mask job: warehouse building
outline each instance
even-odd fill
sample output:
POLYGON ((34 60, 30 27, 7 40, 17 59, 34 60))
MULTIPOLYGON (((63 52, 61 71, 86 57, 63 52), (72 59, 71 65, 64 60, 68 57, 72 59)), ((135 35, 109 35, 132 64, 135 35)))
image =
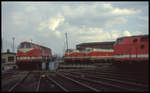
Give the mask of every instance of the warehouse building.
POLYGON ((1 59, 2 65, 2 70, 14 69, 17 68, 16 61, 16 53, 13 53, 8 50, 6 51, 8 52, 2 53, 2 61, 1 59))
POLYGON ((95 42, 87 43, 83 43, 76 45, 76 49, 80 50, 84 50, 86 48, 95 48, 108 49, 113 49, 113 46, 115 42, 114 41, 112 42, 95 42))

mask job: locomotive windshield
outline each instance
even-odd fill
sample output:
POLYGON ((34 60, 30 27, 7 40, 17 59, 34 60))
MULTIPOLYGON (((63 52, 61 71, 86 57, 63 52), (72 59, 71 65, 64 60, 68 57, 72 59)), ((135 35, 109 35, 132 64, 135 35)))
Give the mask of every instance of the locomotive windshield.
POLYGON ((141 42, 147 42, 148 41, 148 37, 142 37, 141 40, 141 42))
POLYGON ((31 48, 31 44, 26 44, 26 48, 31 48))
POLYGON ((23 43, 18 47, 21 48, 31 48, 31 44, 29 43, 23 43))
POLYGON ((22 44, 18 47, 20 48, 24 48, 24 44, 22 44))

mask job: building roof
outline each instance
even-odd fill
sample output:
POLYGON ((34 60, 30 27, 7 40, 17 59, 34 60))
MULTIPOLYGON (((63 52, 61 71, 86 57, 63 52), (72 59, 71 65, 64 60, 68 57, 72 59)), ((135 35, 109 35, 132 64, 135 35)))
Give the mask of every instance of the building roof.
POLYGON ((9 49, 7 49, 7 51, 0 54, 4 54, 2 55, 7 54, 11 54, 16 55, 16 53, 12 52, 11 53, 9 49))
POLYGON ((129 36, 119 37, 118 39, 126 38, 137 37, 149 37, 149 35, 147 34, 145 35, 141 35, 129 36))
POLYGON ((2 55, 9 54, 17 55, 15 54, 17 53, 10 52, 3 52, 2 55))
POLYGON ((89 45, 100 45, 105 44, 103 45, 110 44, 114 44, 116 42, 114 41, 110 42, 95 42, 83 43, 76 45, 78 46, 82 45, 82 46, 86 45, 84 46, 89 45))

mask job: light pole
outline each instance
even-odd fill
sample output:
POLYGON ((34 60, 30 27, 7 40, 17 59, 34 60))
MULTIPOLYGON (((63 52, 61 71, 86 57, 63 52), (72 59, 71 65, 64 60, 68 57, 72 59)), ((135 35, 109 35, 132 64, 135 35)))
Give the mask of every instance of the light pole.
POLYGON ((67 50, 68 52, 68 43, 67 32, 66 34, 66 40, 67 50))
POLYGON ((12 40, 13 38, 13 53, 14 51, 14 42, 15 38, 13 36, 12 40))

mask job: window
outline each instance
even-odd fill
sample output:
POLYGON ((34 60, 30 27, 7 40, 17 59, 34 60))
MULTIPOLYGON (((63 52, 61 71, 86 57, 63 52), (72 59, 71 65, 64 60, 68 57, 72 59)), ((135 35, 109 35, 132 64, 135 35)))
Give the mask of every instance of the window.
POLYGON ((21 44, 19 48, 24 48, 24 44, 21 44))
POLYGON ((14 56, 10 56, 9 58, 8 56, 8 62, 14 62, 14 56))
POLYGON ((143 45, 141 45, 140 48, 143 49, 146 47, 143 45))
POLYGON ((139 40, 135 39, 134 38, 133 43, 135 43, 139 40))
POLYGON ((30 44, 26 44, 26 48, 31 48, 31 45, 30 44))
POLYGON ((148 37, 142 37, 141 40, 141 42, 145 42, 148 41, 148 37))

